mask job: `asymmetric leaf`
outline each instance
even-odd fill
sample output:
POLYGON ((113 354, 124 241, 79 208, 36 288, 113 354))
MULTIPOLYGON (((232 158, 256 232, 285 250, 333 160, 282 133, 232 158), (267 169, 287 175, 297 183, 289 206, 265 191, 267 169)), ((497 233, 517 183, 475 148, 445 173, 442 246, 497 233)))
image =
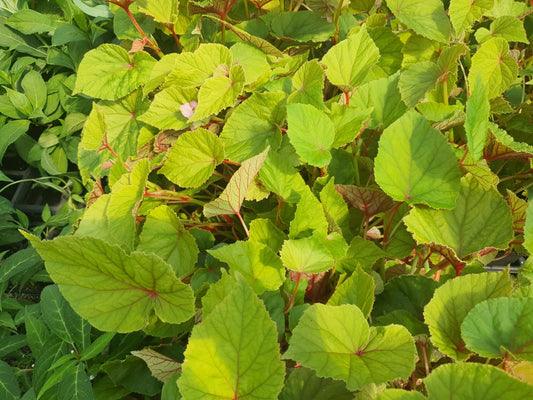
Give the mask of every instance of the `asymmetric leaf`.
POLYGON ((103 44, 85 54, 78 68, 77 78, 75 88, 73 94, 82 93, 89 96, 106 100, 116 100, 127 95, 148 81, 152 68, 156 62, 148 53, 141 51, 136 52, 131 55, 126 50, 119 46, 112 44, 103 44))
POLYGON ((473 158, 475 162, 482 158, 485 144, 487 139, 490 113, 490 104, 487 95, 487 89, 482 82, 481 77, 478 77, 475 87, 466 103, 466 118, 464 126, 466 132, 469 153, 473 158))
POLYGON ((243 162, 240 167, 231 178, 225 189, 218 198, 208 203, 204 207, 204 215, 208 218, 218 215, 231 214, 240 214, 240 209, 244 200, 247 191, 263 164, 270 148, 269 146, 263 152, 243 162))
POLYGON ((336 267, 336 271, 343 272, 353 273, 358 266, 368 271, 376 261, 385 256, 385 252, 373 242, 365 239, 359 236, 354 236, 347 251, 346 256, 338 261, 336 267))
POLYGON ((499 38, 492 38, 481 45, 472 58, 472 63, 468 77, 468 81, 471 91, 475 90, 477 76, 481 75, 481 80, 487 89, 488 98, 491 99, 498 96, 510 86, 517 76, 518 72, 518 65, 515 59, 508 54, 509 50, 509 44, 505 39, 499 38))
POLYGON ((175 212, 169 207, 164 204, 150 211, 147 216, 141 233, 139 236, 139 243, 136 249, 137 251, 157 254, 171 266, 178 277, 184 277, 191 273, 194 269, 198 256, 199 251, 195 239, 189 231, 185 230, 175 212))
POLYGON ((499 193, 493 188, 486 190, 482 189, 475 179, 471 176, 466 176, 462 179, 460 193, 455 208, 451 210, 435 210, 425 207, 415 207, 404 220, 408 228, 412 233, 417 242, 429 244, 433 243, 443 245, 453 250, 459 259, 486 248, 506 249, 513 236, 511 212, 509 207, 499 193))
POLYGON ((138 351, 132 351, 131 354, 142 359, 148 366, 153 376, 157 379, 163 382, 167 382, 173 373, 181 369, 181 363, 178 362, 150 348, 145 348, 138 351))
POLYGON ((450 19, 458 37, 464 30, 469 28, 475 22, 480 20, 484 13, 492 8, 493 4, 493 0, 478 0, 474 1, 468 0, 451 0, 450 2, 449 11, 450 19))
POLYGON ((314 236, 298 239, 291 239, 285 241, 280 253, 281 259, 286 268, 301 273, 318 273, 326 271, 330 269, 334 266, 335 259, 322 238, 318 238, 314 236))
POLYGON ((425 321, 428 325, 430 330, 432 343, 441 351, 458 361, 464 360, 469 357, 470 351, 465 348, 465 343, 461 335, 461 325, 465 318, 475 305, 487 299, 508 296, 511 292, 511 280, 506 270, 499 273, 491 273, 471 274, 454 278, 449 280, 436 290, 432 299, 426 306, 424 312, 425 321))
POLYGON ((381 190, 363 187, 359 187, 352 185, 335 185, 336 190, 342 195, 344 199, 354 207, 360 210, 365 217, 370 218, 375 215, 389 210, 393 207, 394 203, 392 199, 381 190))
POLYGON ((376 181, 387 194, 396 200, 412 204, 423 203, 435 208, 453 208, 459 193, 460 181, 460 169, 456 158, 450 145, 440 132, 431 127, 428 121, 414 110, 410 110, 384 131, 380 139, 378 153, 375 159, 375 173, 376 181))
POLYGON ((233 64, 243 65, 245 76, 245 84, 252 84, 271 69, 265 53, 256 47, 241 42, 231 46, 230 51, 233 56, 233 64))
POLYGON ((306 162, 311 165, 322 168, 330 162, 331 158, 330 150, 334 141, 335 135, 335 128, 332 122, 326 114, 307 104, 287 104, 287 112, 288 128, 287 133, 293 146, 300 157, 306 162))
POLYGON ((484 357, 491 358, 505 357, 533 361, 533 337, 531 333, 531 327, 533 319, 533 298, 516 298, 502 297, 486 300, 476 305, 466 316, 461 326, 461 335, 467 347, 472 351, 484 357))
POLYGON ((341 147, 353 141, 362 131, 370 121, 372 112, 371 108, 361 109, 360 107, 347 105, 341 105, 337 103, 333 103, 331 106, 331 112, 330 117, 334 124, 335 128, 335 139, 332 145, 333 148, 341 147))
POLYGON ((201 128, 183 133, 174 144, 170 151, 167 159, 160 171, 164 175, 170 180, 182 187, 197 187, 203 184, 213 173, 215 167, 223 161, 224 157, 224 149, 220 140, 216 135, 205 129, 201 128))
POLYGON ((403 100, 408 107, 412 107, 425 97, 426 94, 434 88, 441 73, 440 69, 435 63, 428 61, 410 64, 400 75, 399 88, 403 100))
POLYGON ((210 400, 221 399, 272 400, 276 399, 283 385, 285 372, 283 364, 280 360, 279 347, 275 325, 264 306, 251 289, 240 282, 200 324, 195 326, 189 339, 182 368, 182 375, 178 381, 180 392, 187 399, 210 400))
POLYGON ((503 370, 494 366, 490 365, 475 363, 455 363, 442 365, 436 369, 424 380, 429 396, 429 400, 439 400, 443 399, 460 400, 464 399, 475 400, 507 400, 528 399, 533 397, 533 386, 512 377, 503 370))
POLYGON ((365 317, 368 318, 372 309, 374 302, 374 292, 375 284, 373 278, 359 267, 348 277, 337 286, 333 294, 326 304, 333 306, 345 304, 352 304, 357 306, 362 312, 365 317))
POLYGON ((309 104, 318 109, 323 109, 324 107, 323 97, 324 81, 324 70, 317 60, 312 60, 305 63, 293 76, 292 81, 294 88, 297 90, 291 94, 288 99, 288 103, 294 103, 309 104))
POLYGON ((326 74, 330 82, 346 92, 351 90, 361 84, 371 68, 379 59, 380 55, 379 50, 369 35, 364 24, 360 31, 337 44, 330 49, 323 58, 322 61, 327 67, 326 74))
POLYGON ((323 207, 319 200, 313 194, 309 188, 303 193, 297 206, 294 218, 290 223, 289 238, 294 239, 310 236, 322 237, 324 240, 327 235, 328 224, 323 207))
POLYGON ((500 37, 509 41, 515 41, 525 43, 529 43, 526 32, 524 28, 524 23, 519 18, 511 16, 503 16, 494 20, 491 24, 489 29, 483 28, 478 29, 475 34, 476 40, 481 43, 488 40, 493 37, 500 37))
POLYGON ((306 310, 293 332, 288 350, 282 358, 296 360, 305 367, 313 369, 319 377, 329 377, 345 381, 348 390, 358 390, 368 383, 378 384, 398 378, 407 378, 414 369, 415 349, 413 338, 403 326, 392 325, 385 327, 369 327, 365 317, 357 306, 347 304, 338 306, 315 304, 306 310))
POLYGON ((387 0, 387 5, 393 14, 403 23, 420 35, 424 36, 435 41, 447 43, 449 39, 451 30, 450 22, 444 11, 443 3, 439 0, 387 0))
POLYGON ((99 330, 106 331, 129 332, 142 329, 148 322, 150 317, 154 312, 163 322, 180 323, 185 321, 194 315, 194 298, 191 288, 178 280, 171 267, 155 255, 133 252, 128 255, 118 246, 110 245, 101 240, 90 237, 66 236, 43 242, 32 236, 26 236, 45 261, 46 268, 52 279, 58 284, 62 294, 76 312, 99 330))

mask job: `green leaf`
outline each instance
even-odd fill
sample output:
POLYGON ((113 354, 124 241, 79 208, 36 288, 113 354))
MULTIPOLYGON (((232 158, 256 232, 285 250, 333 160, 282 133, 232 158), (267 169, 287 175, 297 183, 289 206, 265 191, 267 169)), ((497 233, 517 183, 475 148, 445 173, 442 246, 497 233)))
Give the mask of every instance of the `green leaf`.
POLYGON ((181 369, 181 363, 178 362, 150 348, 145 348, 138 351, 132 351, 131 354, 145 361, 153 376, 160 381, 164 383, 168 381, 173 373, 181 369))
POLYGON ((227 159, 236 162, 241 162, 260 153, 269 145, 273 148, 278 148, 281 142, 281 132, 279 128, 283 125, 286 117, 285 102, 286 95, 282 92, 264 93, 255 93, 235 108, 226 122, 220 135, 220 139, 224 147, 227 159))
POLYGON ((240 167, 231 178, 228 184, 220 196, 216 199, 208 203, 204 207, 204 215, 208 218, 218 215, 231 214, 240 215, 240 209, 244 200, 246 193, 252 182, 264 163, 265 159, 270 148, 268 147, 263 152, 243 162, 240 167))
POLYGON ((305 367, 313 369, 319 377, 329 377, 345 381, 349 390, 358 390, 369 383, 377 384, 398 378, 407 378, 414 369, 415 348, 413 339, 404 327, 392 325, 385 327, 369 327, 364 315, 355 305, 332 306, 320 304, 314 304, 306 310, 293 332, 288 350, 282 358, 296 360, 305 367))
POLYGON ((518 72, 518 65, 515 59, 508 54, 509 50, 509 44, 505 39, 499 38, 492 38, 481 45, 472 58, 472 63, 468 77, 471 92, 475 91, 477 75, 481 75, 481 81, 487 89, 487 94, 489 99, 499 96, 502 92, 508 89, 517 76, 518 72))
POLYGON ((533 386, 512 377, 507 373, 501 369, 490 365, 475 363, 456 363, 442 365, 436 369, 424 380, 429 396, 429 400, 451 399, 488 400, 511 400, 532 398, 533 394, 533 386))
POLYGON ((101 335, 97 338, 87 347, 80 353, 80 361, 84 361, 89 360, 95 357, 104 351, 107 346, 111 340, 115 337, 116 333, 114 332, 108 332, 101 335))
POLYGON ((315 236, 324 239, 327 235, 328 225, 322 204, 320 202, 311 191, 309 188, 302 195, 296 209, 295 215, 290 225, 289 236, 290 239, 296 239, 311 236, 315 236))
POLYGON ((489 29, 483 28, 484 27, 478 29, 475 34, 476 40, 481 43, 486 41, 493 37, 500 37, 509 41, 515 41, 525 43, 529 43, 526 32, 524 28, 524 23, 516 17, 510 16, 503 16, 494 20, 491 24, 489 29))
POLYGON ((30 269, 36 265, 40 264, 41 260, 38 254, 30 248, 20 250, 3 260, 0 270, 0 283, 8 282, 11 277, 21 274, 30 269))
POLYGON ((283 242, 286 238, 286 235, 271 222, 270 220, 261 218, 255 218, 250 224, 250 241, 254 241, 265 245, 269 247, 276 253, 281 249, 283 242))
POLYGON ((38 12, 30 9, 22 9, 17 11, 8 17, 5 22, 6 25, 24 34, 28 35, 36 33, 48 33, 52 32, 56 29, 58 22, 47 15, 38 12))
POLYGON ((349 211, 347 205, 342 197, 335 187, 334 181, 332 178, 320 193, 320 200, 323 206, 329 226, 329 230, 343 234, 344 238, 348 240, 352 238, 349 222, 349 211))
POLYGON ((176 60, 172 71, 165 81, 165 86, 176 85, 179 87, 196 87, 202 85, 207 79, 211 77, 219 65, 224 65, 229 69, 233 62, 233 58, 231 53, 228 48, 219 44, 202 44, 194 53, 184 52, 179 54, 176 60))
POLYGON ((506 249, 513 236, 512 225, 512 219, 510 209, 506 202, 494 188, 483 190, 471 175, 462 178, 461 189, 455 208, 451 210, 433 210, 426 207, 415 207, 404 220, 408 228, 412 233, 417 242, 430 244, 434 243, 446 246, 452 250, 460 260, 471 254, 489 248, 506 249))
POLYGON ((338 284, 333 294, 327 302, 328 305, 335 306, 345 304, 352 304, 357 306, 362 312, 367 319, 370 315, 374 302, 374 292, 375 284, 373 278, 361 269, 361 267, 357 267, 357 269, 347 278, 338 284))
POLYGON ((182 375, 178 381, 180 392, 186 399, 248 399, 253 400, 276 399, 283 385, 285 370, 280 358, 276 328, 263 304, 245 284, 239 283, 202 322, 194 327, 185 352, 185 360, 182 367, 182 375))
POLYGON ((528 10, 528 6, 525 2, 521 2, 512 0, 494 0, 494 5, 492 9, 486 15, 494 18, 498 18, 504 16, 511 16, 518 17, 529 11, 528 10))
POLYGON ((318 110, 311 105, 303 104, 288 104, 287 111, 288 128, 287 133, 293 146, 300 157, 308 164, 322 168, 330 162, 331 158, 330 150, 335 138, 335 128, 332 122, 325 113, 318 110))
POLYGON ((486 300, 478 304, 467 314, 461 326, 461 335, 468 349, 484 357, 491 358, 505 357, 533 361, 533 339, 531 335, 531 323, 533 316, 533 298, 509 298, 504 297, 486 300))
POLYGON ((442 352, 459 361, 464 360, 469 357, 470 351, 465 348, 465 343, 461 335, 461 325, 465 318, 475 305, 487 299, 508 296, 511 292, 511 281, 506 270, 499 273, 470 274, 449 280, 436 290, 432 299, 425 307, 424 316, 430 330, 432 343, 442 352))
POLYGON ((525 224, 524 229, 524 246, 530 254, 533 254, 533 202, 529 202, 528 208, 527 208, 525 224))
POLYGON ((36 57, 43 58, 47 58, 47 52, 44 48, 43 43, 33 36, 19 35, 5 25, 5 18, 0 18, 0 46, 3 47, 36 57))
POLYGON ((434 89, 441 72, 440 68, 435 63, 428 61, 425 61, 411 64, 401 73, 399 83, 399 89, 403 100, 408 107, 412 107, 425 97, 427 93, 434 89))
POLYGON ((475 87, 466 103, 466 118, 464 126, 466 132, 469 154, 473 157, 474 161, 478 161, 482 158, 484 149, 488 134, 490 110, 490 104, 487 95, 487 89, 482 82, 481 77, 478 77, 475 87))
POLYGON ((41 293, 41 300, 40 304, 43 318, 50 330, 64 341, 68 343, 75 344, 80 351, 84 350, 89 344, 90 325, 77 315, 61 294, 57 285, 48 285, 41 293))
POLYGON ((297 90, 291 94, 288 99, 288 103, 294 103, 309 104, 318 109, 324 109, 323 93, 324 85, 324 70, 317 60, 311 60, 302 65, 294 75, 292 79, 293 88, 297 90))
POLYGON ((65 376, 62 378, 58 388, 58 399, 85 400, 94 400, 94 395, 91 382, 85 370, 85 365, 82 363, 78 363, 74 368, 74 372, 67 372, 65 376))
POLYGON ((39 357, 41 353, 46 342, 51 335, 43 320, 39 318, 32 316, 28 308, 26 308, 24 318, 26 333, 27 341, 30 348, 35 357, 39 357))
POLYGON ((213 173, 215 167, 223 161, 224 157, 224 149, 222 144, 218 137, 206 129, 199 128, 192 131, 188 131, 179 136, 178 140, 174 144, 169 153, 168 157, 160 171, 164 175, 170 180, 182 187, 197 187, 203 184, 213 173))
POLYGON ((181 88, 177 86, 171 86, 156 94, 148 109, 144 114, 140 115, 139 120, 146 123, 161 129, 167 129, 180 130, 185 128, 189 125, 188 121, 189 117, 185 115, 181 110, 184 105, 196 102, 198 91, 194 88, 181 88))
POLYGON ((427 398, 419 392, 415 391, 408 391, 401 389, 388 389, 376 396, 376 400, 426 400, 427 398))
POLYGON ((503 154, 507 158, 529 158, 533 153, 533 146, 529 145, 530 144, 515 141, 513 137, 504 130, 500 128, 495 123, 489 123, 489 129, 491 133, 489 136, 489 142, 485 150, 485 157, 488 159, 501 157, 503 154))
POLYGON ((156 2, 147 0, 139 0, 135 2, 135 3, 140 11, 152 17, 156 21, 163 24, 168 25, 174 26, 177 21, 179 13, 179 0, 160 0, 156 2))
MULTIPOLYGON (((128 356, 122 361, 117 360, 109 361, 102 365, 101 370, 107 374, 111 379, 114 385, 128 389, 128 393, 133 392, 150 396, 155 396, 161 393, 162 386, 161 382, 151 376, 151 373, 145 362, 138 358, 133 356, 128 356)), ((119 399, 125 396, 120 395, 119 399)))
POLYGON ((383 69, 388 75, 392 75, 401 68, 403 57, 402 50, 404 45, 398 36, 388 27, 377 27, 367 30, 370 36, 378 48, 379 49, 380 57, 379 61, 377 65, 383 69))
POLYGON ((209 250, 207 252, 219 260, 228 264, 230 268, 231 275, 235 277, 237 272, 242 275, 248 284, 260 295, 266 290, 275 290, 279 288, 284 280, 285 271, 282 263, 278 256, 270 248, 263 244, 253 241, 238 241, 229 245, 209 250))
POLYGON ((401 74, 396 74, 389 77, 372 81, 359 87, 350 100, 350 105, 361 108, 373 108, 371 115, 372 120, 368 128, 382 130, 388 126, 404 114, 407 109, 406 105, 402 100, 398 85, 401 74))
POLYGON ((143 229, 139 237, 139 243, 136 250, 141 252, 150 253, 154 253, 171 265, 177 277, 181 278, 190 274, 194 269, 198 256, 199 251, 195 239, 188 231, 184 229, 179 219, 171 208, 165 205, 162 205, 150 211, 143 226, 143 229))
POLYGON ((0 360, 0 395, 2 399, 9 400, 17 400, 21 397, 21 393, 18 382, 13 369, 5 362, 0 360))
POLYGON ((472 2, 471 0, 451 0, 450 2, 449 11, 450 19, 455 30, 457 36, 461 35, 466 29, 470 28, 473 23, 480 20, 485 12, 489 10, 493 7, 494 0, 480 0, 472 2))
POLYGON ((335 270, 341 272, 353 273, 359 267, 360 267, 369 271, 376 261, 385 256, 385 252, 374 243, 359 236, 355 236, 352 240, 345 256, 338 263, 335 270))
POLYGON ((235 64, 242 65, 245 75, 245 84, 248 85, 252 84, 270 71, 270 66, 267 60, 265 53, 256 47, 240 42, 242 43, 237 43, 230 48, 230 51, 233 57, 233 63, 235 64))
POLYGON ((221 271, 221 275, 220 279, 213 284, 211 284, 206 294, 202 298, 202 313, 204 318, 214 310, 216 306, 222 302, 231 291, 235 288, 235 284, 236 280, 226 272, 226 270, 222 268, 221 271))
POLYGON ((346 92, 352 90, 363 82, 371 67, 378 62, 380 55, 378 47, 376 46, 368 33, 364 25, 359 32, 351 36, 332 47, 321 60, 327 67, 326 74, 330 82, 346 92))
POLYGON ((398 19, 418 34, 439 42, 447 43, 449 41, 451 30, 450 22, 444 11, 443 3, 439 0, 387 0, 387 6, 398 19))
POLYGON ((155 61, 148 53, 141 51, 136 52, 132 55, 128 54, 126 50, 119 46, 112 44, 103 44, 96 48, 86 53, 78 68, 78 72, 75 86, 73 94, 82 93, 89 96, 106 100, 116 100, 127 95, 148 81, 150 73, 155 61))
POLYGON ((136 233, 136 226, 135 211, 143 198, 147 177, 150 171, 149 161, 146 158, 138 162, 130 174, 124 174, 113 186, 111 193, 102 195, 86 210, 75 234, 78 236, 89 236, 102 239, 110 244, 117 244, 127 251, 132 250, 134 244, 136 233))
POLYGON ((357 137, 370 121, 372 112, 371 108, 362 109, 359 107, 348 105, 341 105, 337 103, 333 103, 332 105, 330 117, 334 124, 335 128, 335 139, 332 145, 333 148, 341 147, 353 141, 357 137))
POLYGON ((17 334, 19 335, 10 335, 3 338, 0 344, 0 357, 4 358, 3 357, 9 354, 18 350, 27 345, 26 335, 17 334))
POLYGON ((150 317, 154 312, 163 322, 180 323, 190 318, 194 312, 194 300, 191 288, 177 280, 171 267, 155 255, 133 252, 128 255, 120 248, 106 243, 96 238, 68 236, 60 237, 52 241, 41 242, 34 237, 28 236, 28 240, 44 259, 48 272, 74 310, 98 329, 104 331, 130 332, 141 329, 147 324, 150 317))
POLYGON ((47 88, 45 83, 40 73, 36 71, 29 71, 24 77, 21 82, 21 87, 23 88, 25 96, 27 97, 32 105, 34 110, 40 110, 44 108, 46 104, 47 98, 47 88))
POLYGON ((375 173, 376 181, 387 194, 396 200, 406 202, 410 204, 423 203, 435 208, 453 208, 459 193, 460 179, 460 169, 456 158, 450 145, 440 132, 431 127, 428 121, 414 110, 410 110, 384 131, 380 139, 378 154, 375 159, 375 173), (433 151, 426 151, 429 147, 433 151))
POLYGON ((229 76, 221 75, 217 75, 207 79, 198 92, 198 105, 193 115, 188 121, 199 121, 213 114, 215 114, 229 106, 233 106, 237 98, 242 92, 245 81, 244 68, 240 65, 233 65, 229 71, 229 76))
POLYGON ((314 42, 318 43, 326 41, 334 34, 335 28, 333 24, 320 17, 321 16, 310 11, 302 11, 298 12, 293 12, 271 13, 262 16, 261 19, 266 22, 269 27, 272 34, 279 39, 290 39, 302 42, 314 42))
POLYGON ((301 367, 293 370, 287 379, 278 400, 353 400, 353 394, 347 390, 345 384, 342 382, 328 378, 321 378, 317 376, 313 370, 301 367))

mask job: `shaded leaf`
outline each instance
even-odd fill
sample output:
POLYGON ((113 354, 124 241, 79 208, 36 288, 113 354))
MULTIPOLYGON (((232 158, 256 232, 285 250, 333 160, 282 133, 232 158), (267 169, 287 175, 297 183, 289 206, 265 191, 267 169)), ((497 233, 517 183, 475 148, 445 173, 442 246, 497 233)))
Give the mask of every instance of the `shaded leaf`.
POLYGON ((178 362, 150 348, 145 348, 138 351, 132 351, 131 354, 145 361, 153 376, 162 382, 166 383, 174 372, 181 370, 181 363, 178 362))
POLYGON ((335 306, 345 304, 352 304, 357 306, 362 312, 365 317, 368 318, 372 309, 374 302, 374 292, 375 284, 373 278, 359 267, 352 273, 352 274, 337 285, 333 294, 327 302, 328 305, 335 306))
POLYGON ((493 4, 493 0, 480 0, 472 2, 471 0, 451 0, 450 2, 449 11, 450 19, 458 36, 475 22, 480 20, 484 13, 492 8, 493 4))
POLYGON ((301 367, 293 370, 287 379, 278 400, 353 400, 353 394, 347 390, 344 383, 330 378, 319 378, 313 370, 301 367))
POLYGON ((335 185, 336 190, 342 195, 344 199, 354 207, 360 210, 365 217, 370 218, 375 215, 389 210, 393 207, 394 203, 390 197, 381 190, 363 187, 359 187, 352 185, 335 185))

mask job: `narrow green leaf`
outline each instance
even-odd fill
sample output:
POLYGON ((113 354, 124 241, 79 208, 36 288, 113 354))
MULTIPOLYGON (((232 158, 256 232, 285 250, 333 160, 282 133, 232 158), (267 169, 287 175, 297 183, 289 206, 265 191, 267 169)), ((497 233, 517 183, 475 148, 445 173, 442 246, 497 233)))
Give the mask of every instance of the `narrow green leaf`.
POLYGON ((387 5, 393 14, 403 23, 413 30, 418 34, 439 42, 448 43, 451 30, 450 22, 445 13, 443 3, 439 0, 387 0, 387 5))
POLYGON ((426 385, 430 400, 451 399, 492 400, 506 400, 527 399, 533 397, 533 386, 512 377, 502 369, 489 365, 477 363, 455 363, 442 365, 433 371, 425 380, 426 385), (481 388, 486 388, 486 390, 481 390, 481 388))
POLYGON ((280 360, 279 348, 276 329, 263 304, 245 284, 239 283, 202 322, 194 327, 185 352, 185 360, 182 367, 182 375, 178 381, 180 392, 186 399, 221 399, 225 398, 258 400, 276 399, 283 385, 285 372, 283 364, 280 360))
POLYGON ((453 208, 459 193, 460 183, 460 169, 456 158, 450 145, 440 132, 431 127, 428 121, 414 110, 410 110, 383 132, 379 142, 378 154, 375 160, 375 173, 376 181, 387 194, 396 200, 406 202, 410 204, 423 203, 435 208, 453 208), (426 148, 432 148, 431 152, 427 152, 426 148))
POLYGON ((62 378, 58 388, 58 400, 94 400, 94 394, 90 379, 85 370, 84 363, 80 363, 74 367, 74 371, 68 373, 62 378))
POLYGON ((181 369, 181 363, 178 362, 150 348, 145 348, 138 351, 132 351, 131 354, 145 361, 153 376, 162 382, 167 382, 173 373, 181 369))
POLYGON ((11 29, 5 26, 5 19, 2 17, 0 25, 0 46, 36 57, 43 58, 47 58, 47 52, 42 43, 37 38, 33 36, 19 35, 11 29))
POLYGON ((102 334, 80 353, 80 361, 84 361, 89 360, 95 357, 101 353, 107 346, 111 340, 115 337, 116 333, 114 332, 108 332, 102 334))
POLYGON ((374 303, 374 292, 375 284, 373 278, 359 267, 352 273, 352 274, 337 285, 333 294, 326 304, 333 306, 345 304, 352 304, 357 306, 362 312, 366 319, 369 317, 374 303))
POLYGON ((483 83, 481 78, 479 75, 475 87, 466 103, 466 118, 464 126, 467 136, 467 140, 469 152, 475 162, 482 158, 484 149, 488 134, 490 110, 490 104, 487 95, 487 89, 483 83))
POLYGON ((141 51, 136 52, 132 55, 128 54, 126 50, 119 46, 112 44, 103 44, 96 48, 86 53, 78 68, 77 79, 73 94, 82 93, 92 97, 108 100, 116 100, 127 95, 148 81, 150 73, 155 61, 148 53, 141 51))
POLYGON ((26 336, 19 334, 17 335, 11 335, 3 338, 0 344, 0 357, 3 357, 21 348, 27 344, 26 336))
POLYGON ((141 329, 146 325, 150 316, 154 312, 163 321, 171 323, 182 323, 194 314, 194 301, 191 288, 177 280, 171 267, 155 255, 133 252, 129 256, 118 246, 110 245, 96 238, 71 236, 59 237, 52 241, 41 242, 33 236, 27 236, 31 243, 43 258, 50 276, 59 286, 62 293, 75 311, 98 329, 106 331, 128 332, 141 329))
POLYGON ((12 277, 22 273, 28 270, 41 262, 39 255, 32 248, 20 250, 5 259, 1 265, 0 272, 0 283, 6 282, 12 277))
POLYGON ((365 317, 358 307, 351 305, 332 306, 320 304, 314 304, 305 311, 291 337, 289 348, 282 358, 293 359, 299 362, 305 367, 313 369, 319 377, 329 377, 345 381, 349 390, 358 390, 369 383, 377 384, 398 378, 407 378, 414 369, 415 349, 413 338, 404 327, 392 325, 385 327, 369 327, 365 317))
POLYGON ((51 334, 46 325, 44 321, 40 318, 32 316, 30 312, 28 312, 28 308, 26 308, 24 318, 26 333, 27 341, 30 348, 35 356, 38 357, 51 334))
POLYGON ((167 159, 160 171, 160 173, 164 174, 168 179, 182 187, 197 187, 203 184, 213 173, 215 167, 223 161, 224 157, 224 151, 222 143, 217 136, 205 129, 198 128, 192 131, 188 131, 180 135, 178 139, 171 149, 167 159))
POLYGON ((480 20, 484 13, 492 8, 494 1, 492 0, 480 0, 472 2, 471 0, 451 0, 450 2, 449 11, 450 19, 455 30, 457 36, 461 35, 466 29, 470 28, 473 23, 480 20))
POLYGON ((24 34, 29 35, 36 33, 49 33, 54 31, 58 25, 58 21, 53 19, 49 16, 31 9, 22 9, 17 11, 8 17, 5 22, 6 25, 24 34))
POLYGON ((21 393, 17 379, 13 370, 8 364, 0 360, 0 395, 2 399, 9 400, 17 400, 21 397, 21 393))
POLYGON ((477 304, 487 299, 505 296, 509 296, 511 292, 511 281, 506 270, 499 273, 492 273, 472 274, 458 277, 448 281, 436 290, 433 297, 424 310, 424 316, 430 330, 432 343, 439 348, 442 352, 459 361, 469 358, 470 352, 465 346, 461 333, 461 325, 470 311, 477 304))
POLYGON ((371 68, 379 59, 380 55, 379 50, 369 35, 364 25, 359 32, 351 36, 332 47, 321 60, 327 67, 326 74, 330 82, 346 92, 352 90, 361 84, 371 68))
POLYGON ((302 159, 309 164, 321 168, 327 165, 331 159, 331 155, 329 151, 332 147, 335 137, 335 128, 332 122, 326 114, 307 104, 287 104, 288 135, 292 144, 302 159))
POLYGON ((270 147, 268 147, 263 152, 243 162, 241 166, 231 178, 227 186, 219 197, 204 206, 204 215, 208 218, 218 215, 231 214, 240 214, 240 209, 244 200, 247 191, 255 177, 261 168, 269 151, 270 147))

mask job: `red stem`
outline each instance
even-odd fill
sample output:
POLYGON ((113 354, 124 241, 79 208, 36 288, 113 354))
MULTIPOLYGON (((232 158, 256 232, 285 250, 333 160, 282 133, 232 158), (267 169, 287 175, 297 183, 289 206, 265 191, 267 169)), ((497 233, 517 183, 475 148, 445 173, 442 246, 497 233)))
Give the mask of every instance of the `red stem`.
POLYGON ((247 237, 251 236, 249 234, 249 231, 239 211, 237 214, 236 214, 242 225, 244 229, 247 236, 247 237))
POLYGON ((383 244, 386 244, 388 241, 388 237, 390 229, 394 216, 401 204, 403 204, 403 202, 399 202, 388 212, 391 213, 389 222, 388 223, 384 231, 383 240, 383 244))
POLYGON ((126 5, 128 6, 122 7, 127 14, 133 24, 138 31, 142 36, 144 42, 149 46, 157 53, 161 53, 161 51, 154 43, 150 41, 146 34, 136 20, 129 8, 130 4, 126 5))
POLYGON ((351 104, 350 103, 350 97, 348 92, 344 92, 346 104, 347 105, 351 104))
POLYGON ((289 301, 284 309, 284 313, 286 313, 291 308, 294 303, 294 302, 299 285, 301 280, 302 275, 303 274, 299 272, 297 276, 297 279, 295 287, 289 299, 289 301))
POLYGON ((179 38, 175 32, 174 27, 172 26, 169 28, 172 33, 175 40, 177 44, 181 51, 183 51, 183 47, 179 39, 179 38))

